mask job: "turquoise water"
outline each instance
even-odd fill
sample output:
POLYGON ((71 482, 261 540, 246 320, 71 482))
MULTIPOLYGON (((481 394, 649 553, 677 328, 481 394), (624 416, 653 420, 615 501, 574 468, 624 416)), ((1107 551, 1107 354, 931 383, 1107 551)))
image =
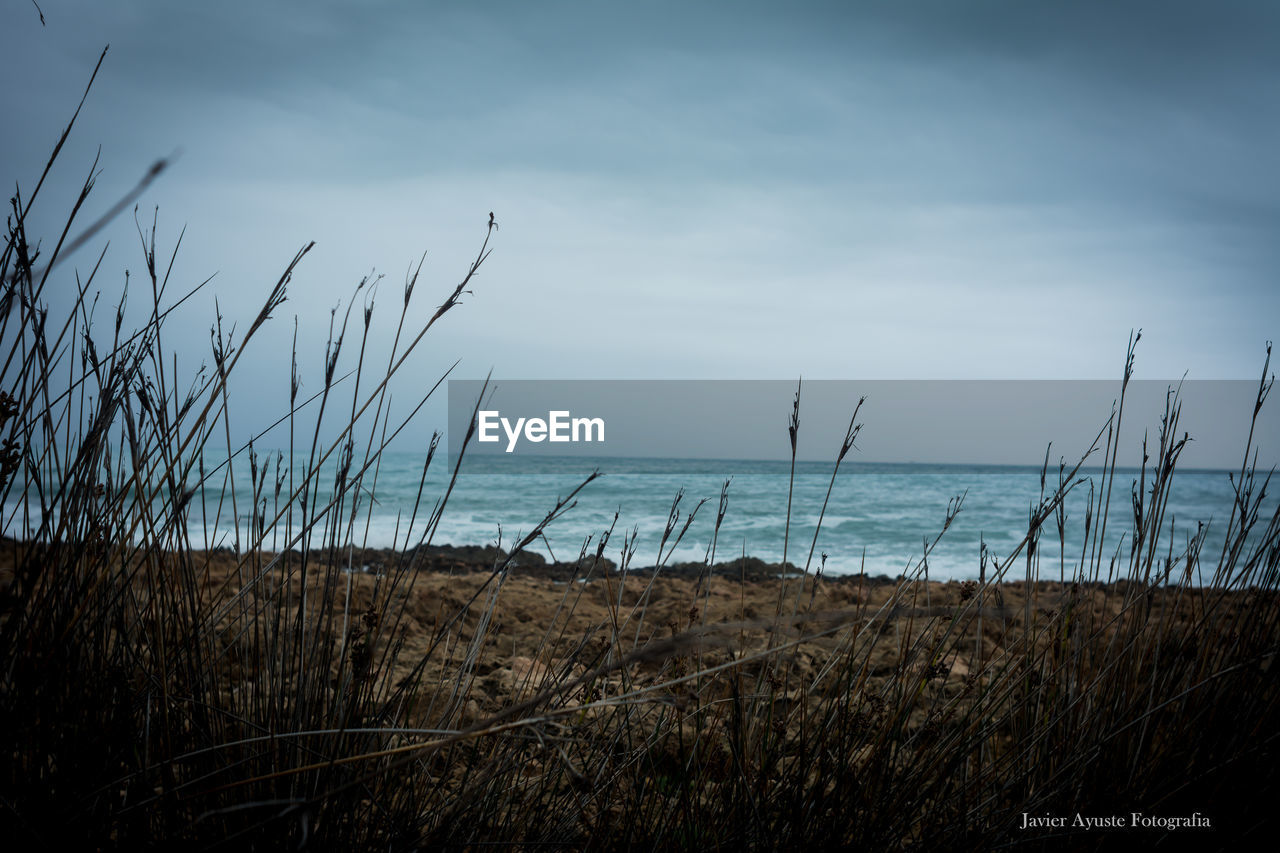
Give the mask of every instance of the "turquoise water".
MULTIPOLYGON (((862 463, 847 460, 840 469, 815 542, 814 537, 832 473, 831 463, 797 463, 787 537, 789 463, 757 461, 527 457, 477 454, 466 459, 431 542, 435 544, 513 546, 596 468, 601 472, 528 550, 563 561, 574 559, 584 548, 593 554, 602 534, 614 528, 604 555, 619 564, 624 540, 633 551, 631 567, 705 560, 714 541, 716 563, 747 555, 773 562, 787 561, 816 570, 824 560, 827 573, 868 573, 895 576, 916 570, 927 551, 929 576, 941 579, 978 578, 982 543, 1002 563, 1021 547, 1031 513, 1043 499, 1039 467, 862 463), (660 554, 658 547, 678 493, 676 532, 705 498, 678 545, 673 535, 660 554), (715 525, 721 490, 727 479, 727 508, 717 535, 715 525), (935 545, 950 510, 961 495, 960 511, 935 545)), ((312 534, 311 545, 334 543, 359 547, 405 547, 422 541, 432 509, 447 489, 452 471, 441 453, 422 480, 423 454, 387 452, 376 470, 366 472, 354 509, 350 498, 312 534)), ((235 458, 235 509, 224 473, 206 453, 206 485, 193 496, 187 529, 194 547, 243 547, 251 541, 250 529, 262 528, 267 549, 283 549, 298 528, 271 524, 288 503, 290 467, 282 456, 260 455, 259 480, 265 484, 254 517, 248 453, 235 458), (282 486, 279 500, 274 493, 278 475, 282 486)), ((1202 572, 1207 580, 1217 562, 1235 493, 1226 471, 1178 471, 1160 531, 1159 559, 1180 555, 1202 521, 1208 525, 1202 572)), ((1091 485, 1104 489, 1099 469, 1083 470, 1064 504, 1064 549, 1060 549, 1056 515, 1046 521, 1033 569, 1043 580, 1072 575, 1081 561, 1091 485)), ((1100 578, 1108 579, 1108 563, 1115 554, 1123 577, 1128 565, 1133 524, 1132 485, 1140 472, 1120 468, 1112 490, 1100 578)), ((5 502, 4 533, 18 536, 39 517, 38 502, 28 495, 25 522, 19 502, 5 502)), ((334 478, 330 462, 313 497, 321 508, 333 497, 334 478)), ((1009 578, 1026 575, 1025 552, 1011 563, 1009 578)), ((1044 491, 1051 494, 1059 478, 1056 466, 1048 470, 1044 491)), ((1266 496, 1261 529, 1276 507, 1275 496, 1266 496)), ((307 465, 304 456, 294 461, 295 478, 307 465)), ((1096 496, 1091 533, 1096 536, 1099 514, 1096 496)))
MULTIPOLYGON (((466 460, 432 542, 436 544, 512 544, 526 534, 597 466, 602 475, 579 492, 575 504, 546 528, 545 537, 530 549, 550 558, 573 559, 586 544, 593 553, 601 534, 615 526, 605 556, 619 562, 624 535, 634 539, 633 566, 704 559, 712 542, 721 487, 729 478, 727 511, 715 542, 717 563, 746 554, 772 562, 781 560, 786 529, 789 462, 514 458, 477 455, 466 460), (657 550, 675 497, 683 489, 677 532, 699 501, 706 499, 680 544, 670 554, 657 550)), ((1042 499, 1039 467, 846 463, 841 467, 815 544, 814 535, 833 468, 830 463, 798 462, 795 478, 787 560, 804 567, 813 544, 812 569, 818 566, 825 551, 828 573, 868 572, 896 576, 914 568, 942 529, 950 502, 964 494, 961 510, 927 558, 932 578, 978 578, 981 541, 1001 561, 1008 557, 1025 537, 1030 512, 1042 499)), ((349 538, 358 546, 383 547, 418 543, 433 504, 444 492, 451 472, 440 456, 428 471, 416 520, 409 525, 422 474, 422 455, 387 452, 375 478, 368 472, 349 538)), ((1161 533, 1160 558, 1166 557, 1170 540, 1177 556, 1201 520, 1211 525, 1204 556, 1215 563, 1234 496, 1227 472, 1190 470, 1177 473, 1161 533)), ((1100 471, 1092 469, 1077 476, 1086 480, 1069 494, 1065 506, 1065 556, 1058 549, 1057 517, 1048 520, 1039 550, 1038 574, 1047 579, 1070 573, 1080 560, 1090 483, 1102 490, 1100 471)), ((1118 547, 1122 563, 1127 564, 1132 524, 1131 484, 1139 472, 1120 469, 1112 492, 1105 550, 1108 560, 1118 547)), ((226 505, 220 518, 213 495, 191 516, 193 540, 199 545, 207 531, 210 545, 233 544, 231 517, 226 505)), ((240 495, 247 494, 248 464, 236 461, 240 495)), ((242 536, 251 522, 242 496, 239 507, 242 536)), ((1055 465, 1047 474, 1046 490, 1051 492, 1059 476, 1055 465)), ((1025 574, 1025 558, 1017 559, 1011 576, 1025 574)), ((273 465, 266 490, 271 503, 273 465)), ((350 505, 343 516, 351 523, 350 505)))

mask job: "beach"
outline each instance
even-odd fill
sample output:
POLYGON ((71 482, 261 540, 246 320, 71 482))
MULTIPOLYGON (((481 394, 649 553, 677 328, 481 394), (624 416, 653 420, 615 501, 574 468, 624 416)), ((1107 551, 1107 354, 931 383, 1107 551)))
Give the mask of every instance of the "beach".
MULTIPOLYGON (((424 771, 407 796, 438 802, 421 834, 445 844, 481 838, 591 845, 622 832, 656 843, 677 827, 788 837, 801 831, 785 805, 796 797, 828 812, 818 836, 928 846, 973 837, 1005 839, 1058 823, 1023 819, 1038 809, 1096 815, 1118 807, 1159 815, 1172 808, 1209 813, 1208 823, 1150 822, 1167 832, 1222 830, 1254 807, 1244 774, 1211 774, 1207 762, 1253 760, 1202 731, 1245 713, 1262 723, 1277 714, 1273 672, 1280 603, 1274 590, 1223 590, 1149 584, 985 583, 862 576, 816 577, 754 560, 621 571, 603 559, 568 564, 516 559, 494 548, 437 546, 414 553, 377 550, 326 553, 136 552, 99 583, 125 582, 135 599, 134 675, 119 671, 133 696, 153 694, 165 660, 200 665, 204 702, 226 709, 212 741, 198 731, 189 678, 174 670, 165 707, 184 723, 172 734, 206 743, 204 750, 177 750, 174 781, 191 805, 251 801, 313 776, 332 786, 376 775, 381 786, 424 771), (272 770, 296 742, 330 758, 279 775, 272 770), (674 795, 696 809, 650 834, 642 815, 670 807, 674 795), (761 825, 735 827, 735 811, 761 795, 774 797, 761 825), (536 822, 483 822, 492 808, 541 815, 536 822), (1095 788, 1024 787, 1065 774, 1095 788), (1141 780, 1110 779, 1119 766, 1134 762, 1147 769, 1141 780), (831 792, 862 790, 854 806, 838 806, 831 792), (193 601, 161 590, 177 580, 193 601)), ((368 819, 367 838, 397 831, 395 820, 377 815, 380 795, 358 796, 329 820, 368 819)), ((10 592, 15 567, 32 564, 27 546, 8 540, 0 551, 0 586, 10 592)))

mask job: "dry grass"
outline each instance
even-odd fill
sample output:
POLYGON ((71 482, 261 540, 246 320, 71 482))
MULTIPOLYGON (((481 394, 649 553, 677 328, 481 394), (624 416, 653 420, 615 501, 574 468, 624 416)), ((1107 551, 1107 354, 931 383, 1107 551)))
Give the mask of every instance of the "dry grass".
MULTIPOLYGON (((361 338, 351 367, 350 311, 332 326, 321 392, 300 400, 297 367, 283 424, 296 467, 246 452, 220 458, 209 448, 230 438, 227 384, 281 305, 309 246, 296 253, 241 337, 216 318, 210 371, 178 378, 163 338, 174 307, 152 229, 139 228, 148 273, 142 286, 153 308, 139 330, 93 320, 92 271, 71 311, 51 316, 43 298, 77 214, 44 259, 24 230, 31 197, 14 196, 1 264, 0 477, 6 525, 27 535, 3 544, 0 602, 0 724, 8 760, 0 777, 0 832, 20 848, 406 849, 480 846, 679 849, 839 847, 949 849, 1134 843, 1123 833, 1067 837, 1020 831, 1021 813, 1210 815, 1215 830, 1197 840, 1212 848, 1261 833, 1276 789, 1279 514, 1260 515, 1267 481, 1254 476, 1247 445, 1222 553, 1201 554, 1202 534, 1173 543, 1163 513, 1182 442, 1174 393, 1125 538, 1087 523, 1086 545, 1061 582, 1041 582, 1038 552, 1066 493, 1085 482, 1065 467, 1047 481, 1022 546, 998 565, 984 558, 981 583, 929 583, 926 563, 896 584, 820 576, 746 580, 746 561, 641 571, 603 559, 612 530, 558 573, 588 581, 558 584, 522 574, 513 560, 542 527, 474 572, 434 572, 429 542, 449 495, 433 496, 419 540, 374 557, 361 552, 362 493, 374 487, 382 449, 408 421, 391 419, 387 386, 436 321, 454 307, 487 256, 491 224, 469 270, 423 324, 413 326, 416 271, 406 279, 391 356, 380 370, 367 364, 372 303, 351 330, 361 338), (188 540, 190 507, 216 500, 252 520, 227 554, 188 540), (226 467, 251 466, 252 494, 223 487, 226 467), (343 571, 357 561, 381 563, 376 576, 343 571), (322 441, 326 419, 337 419, 337 439, 322 441)), ((1091 518, 1104 519, 1116 481, 1115 456, 1133 355, 1131 344, 1118 408, 1097 436, 1106 469, 1090 502, 1091 518)), ((688 528, 676 498, 663 548, 688 528)), ((550 510, 544 524, 572 507, 572 494, 550 510)), ((1264 367, 1257 408, 1271 389, 1264 367)))

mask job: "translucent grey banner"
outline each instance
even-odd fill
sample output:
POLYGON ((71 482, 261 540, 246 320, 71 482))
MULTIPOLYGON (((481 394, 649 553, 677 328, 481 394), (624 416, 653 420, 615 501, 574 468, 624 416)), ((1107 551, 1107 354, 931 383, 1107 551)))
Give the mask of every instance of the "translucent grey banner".
MULTIPOLYGON (((603 461, 612 472, 679 473, 709 468, 726 474, 757 469, 761 461, 790 462, 792 449, 789 430, 798 383, 776 380, 498 380, 449 380, 448 385, 448 437, 450 457, 455 460, 474 420, 466 453, 477 458, 471 469, 485 472, 540 473, 556 459, 592 464, 603 461)), ((809 462, 830 462, 837 458, 859 400, 865 398, 856 420, 863 426, 846 462, 978 465, 1028 465, 1076 463, 1102 434, 1089 466, 1102 466, 1108 426, 1116 428, 1121 389, 1119 381, 1015 380, 820 380, 800 382, 796 459, 809 462)), ((1259 389, 1257 380, 1134 381, 1125 392, 1117 464, 1133 468, 1143 464, 1143 438, 1152 459, 1158 454, 1161 424, 1174 401, 1180 403, 1174 439, 1191 438, 1180 453, 1179 468, 1239 470, 1259 389)), ((1261 469, 1267 470, 1280 459, 1280 400, 1263 407, 1253 432, 1261 469)))

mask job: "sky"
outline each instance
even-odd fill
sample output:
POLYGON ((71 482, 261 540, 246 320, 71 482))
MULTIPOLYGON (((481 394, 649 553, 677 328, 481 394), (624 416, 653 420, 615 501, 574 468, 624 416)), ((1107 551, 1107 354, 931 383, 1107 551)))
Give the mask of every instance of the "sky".
MULTIPOLYGON (((269 334, 253 342, 254 369, 234 387, 240 428, 264 422, 286 395, 295 315, 305 392, 317 392, 331 309, 345 310, 363 276, 386 277, 353 297, 359 307, 376 295, 375 352, 390 339, 406 270, 427 252, 413 308, 423 318, 454 288, 484 240, 490 210, 498 222, 482 272, 409 363, 396 393, 406 401, 460 358, 456 376, 543 379, 1119 379, 1131 330, 1142 328, 1137 378, 1258 379, 1267 343, 1280 331, 1280 110, 1280 5, 1269 2, 1076 2, 614 3, 224 2, 38 2, 9 2, 0 13, 0 53, 7 61, 0 160, 14 185, 31 188, 106 44, 111 46, 74 132, 31 217, 51 240, 100 148, 100 173, 84 221, 109 208, 161 156, 174 161, 139 202, 147 225, 156 205, 162 257, 185 226, 173 290, 215 278, 168 326, 185 368, 207 361, 213 307, 243 330, 296 250, 314 239, 269 334)), ((123 217, 61 268, 64 294, 111 240, 100 281, 105 306, 118 301, 124 270, 142 267, 133 217, 123 217)))

